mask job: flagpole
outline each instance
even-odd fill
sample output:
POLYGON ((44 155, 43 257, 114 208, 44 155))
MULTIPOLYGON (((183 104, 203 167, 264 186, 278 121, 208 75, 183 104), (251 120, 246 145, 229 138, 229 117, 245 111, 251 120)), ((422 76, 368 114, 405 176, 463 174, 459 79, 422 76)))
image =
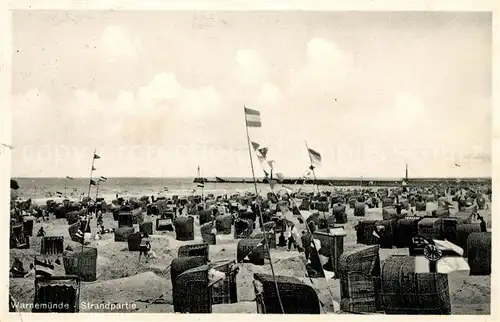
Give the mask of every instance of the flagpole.
POLYGON ((307 150, 310 161, 311 166, 310 169, 312 170, 317 191, 318 195, 320 192, 319 187, 317 183, 317 180, 315 172, 312 158, 310 154, 307 142, 305 140, 305 145, 307 150))
MULTIPOLYGON (((247 122, 247 118, 246 113, 244 113, 245 117, 245 126, 246 130, 247 142, 249 154, 250 161, 251 165, 252 175, 255 191, 256 195, 258 195, 258 190, 256 181, 255 176, 255 174, 253 162, 251 151, 249 134, 248 129, 247 122)), ((246 108, 246 106, 243 107, 246 108)))
MULTIPOLYGON (((246 130, 247 142, 250 160, 255 191, 258 214, 263 225, 264 225, 264 222, 261 209, 260 210, 260 205, 258 202, 258 191, 252 157, 250 143, 249 133, 248 128, 246 111, 245 110, 246 106, 244 106, 245 126, 246 130)), ((263 233, 264 239, 265 249, 269 258, 270 266, 276 290, 276 291, 282 314, 285 314, 278 286, 276 279, 273 265, 270 252, 269 245, 267 237, 267 232, 263 228, 263 233)))
POLYGON ((88 198, 90 198, 91 182, 90 180, 92 180, 92 175, 94 168, 95 159, 96 149, 94 149, 94 152, 92 156, 92 164, 89 177, 89 181, 88 194, 88 198))
POLYGON ((67 178, 65 178, 65 183, 64 192, 65 190, 64 195, 65 200, 67 197, 67 178))

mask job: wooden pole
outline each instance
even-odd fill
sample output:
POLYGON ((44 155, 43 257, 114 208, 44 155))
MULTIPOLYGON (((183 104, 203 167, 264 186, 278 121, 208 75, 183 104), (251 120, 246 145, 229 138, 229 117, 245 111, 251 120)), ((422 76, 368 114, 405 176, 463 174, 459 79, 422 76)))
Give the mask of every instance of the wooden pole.
MULTIPOLYGON (((251 147, 248 129, 247 122, 247 118, 245 110, 244 111, 246 132, 248 148, 250 161, 252 172, 252 176, 255 190, 257 207, 259 218, 260 216, 260 220, 264 225, 264 222, 261 209, 260 210, 260 205, 258 202, 258 192, 253 163, 251 151, 251 147)), ((278 300, 280 305, 281 311, 284 315, 284 309, 279 290, 272 261, 270 253, 269 245, 267 237, 267 232, 263 228, 264 242, 264 246, 266 251, 269 258, 270 265, 271 271, 277 294, 278 300)))

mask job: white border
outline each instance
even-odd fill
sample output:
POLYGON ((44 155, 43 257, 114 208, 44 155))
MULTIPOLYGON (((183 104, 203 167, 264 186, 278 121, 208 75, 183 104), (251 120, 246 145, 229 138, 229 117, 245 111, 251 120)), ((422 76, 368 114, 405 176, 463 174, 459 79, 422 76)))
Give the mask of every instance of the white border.
MULTIPOLYGON (((402 0, 384 1, 366 0, 320 1, 312 0, 294 1, 272 0, 267 1, 247 0, 219 1, 215 0, 195 1, 182 0, 174 1, 111 1, 107 0, 81 1, 49 1, 33 0, 29 1, 1 2, 0 11, 0 90, 0 143, 11 144, 10 96, 11 90, 11 10, 156 10, 255 10, 362 11, 497 11, 500 7, 500 1, 462 0, 432 0, 424 1, 402 0)), ((130 321, 162 321, 175 318, 169 314, 73 314, 69 317, 64 315, 28 314, 8 314, 8 292, 0 292, 1 317, 0 321, 35 321, 45 317, 53 321, 63 321, 69 318, 73 321, 81 321, 87 319, 125 322, 130 321)), ((499 44, 499 21, 498 14, 493 16, 493 126, 492 169, 493 191, 497 191, 499 176, 497 166, 498 142, 500 133, 497 98, 500 93, 499 71, 498 57, 500 57, 499 44)), ((9 210, 9 200, 10 190, 8 186, 11 171, 11 152, 7 149, 3 149, 0 159, 0 211, 2 223, 0 233, 4 240, 1 255, 8 264, 9 210)), ((404 317, 409 321, 431 320, 470 321, 489 321, 499 317, 500 307, 498 300, 498 256, 494 251, 499 249, 497 235, 493 234, 493 266, 491 294, 491 316, 470 316, 424 317, 416 316, 404 317)), ((294 321, 317 320, 377 320, 381 315, 364 315, 360 316, 346 315, 301 316, 261 315, 258 320, 268 320, 285 319, 289 322, 294 321)), ((248 314, 214 314, 210 315, 174 315, 177 321, 206 319, 218 321, 250 321, 256 317, 248 314)), ((0 270, 0 284, 8 291, 8 265, 2 264, 0 270)), ((500 201, 498 195, 494 192, 492 213, 496 213, 500 201)), ((384 320, 401 320, 400 316, 384 316, 384 320)), ((496 218, 492 223, 492 227, 496 226, 496 218)))

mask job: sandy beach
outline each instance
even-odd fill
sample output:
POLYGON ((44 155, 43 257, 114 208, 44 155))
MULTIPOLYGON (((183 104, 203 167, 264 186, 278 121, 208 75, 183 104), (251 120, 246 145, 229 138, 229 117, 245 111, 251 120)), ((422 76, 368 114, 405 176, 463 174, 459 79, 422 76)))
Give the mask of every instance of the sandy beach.
MULTIPOLYGON (((110 304, 115 304, 114 310, 118 312, 173 312, 172 299, 172 288, 170 276, 170 263, 176 257, 178 249, 181 245, 202 243, 198 221, 195 219, 195 240, 187 242, 176 241, 174 232, 154 232, 150 239, 157 258, 139 262, 138 252, 128 252, 127 242, 114 242, 114 234, 105 234, 100 241, 92 240, 89 245, 97 248, 97 280, 93 282, 81 282, 80 306, 81 312, 90 312, 109 311, 110 304)), ((491 276, 472 276, 466 271, 450 273, 448 277, 452 314, 490 314, 491 276)), ((258 266, 247 263, 240 263, 237 278, 238 303, 213 305, 213 313, 256 313, 255 297, 252 284, 254 273, 269 273, 269 265, 258 266)), ((307 284, 311 284, 304 267, 305 259, 303 253, 279 247, 270 251, 276 274, 297 277, 307 284)), ((330 279, 318 278, 313 281, 325 313, 340 313, 340 279, 330 279), (328 287, 333 295, 333 304, 328 287)), ((236 259, 237 240, 231 235, 217 235, 217 245, 211 245, 209 249, 209 259, 213 262, 236 259)), ((347 208, 348 223, 344 225, 347 235, 344 240, 344 252, 362 246, 356 244, 356 233, 353 227, 359 219, 382 219, 381 208, 367 209, 365 217, 353 217, 353 210, 347 208)), ((64 247, 70 246, 74 248, 82 246, 69 238, 67 219, 55 219, 33 225, 35 233, 42 225, 49 236, 64 236, 64 247)), ((10 294, 19 303, 32 303, 34 294, 33 278, 10 278, 10 294)), ((15 257, 19 258, 26 268, 40 249, 40 237, 33 237, 30 242, 32 248, 24 250, 10 249, 11 265, 15 257)), ((382 261, 390 255, 408 255, 408 248, 380 249, 380 257, 382 261)), ((107 212, 104 216, 104 227, 109 228, 118 227, 111 214, 107 212)), ((490 209, 480 212, 490 227, 491 217, 490 209)), ((54 275, 64 275, 64 267, 56 264, 54 275)), ((427 212, 437 208, 437 203, 428 203, 427 212)), ((94 231, 97 223, 93 218, 90 226, 94 231)), ((145 221, 155 221, 155 217, 145 216, 145 221)))

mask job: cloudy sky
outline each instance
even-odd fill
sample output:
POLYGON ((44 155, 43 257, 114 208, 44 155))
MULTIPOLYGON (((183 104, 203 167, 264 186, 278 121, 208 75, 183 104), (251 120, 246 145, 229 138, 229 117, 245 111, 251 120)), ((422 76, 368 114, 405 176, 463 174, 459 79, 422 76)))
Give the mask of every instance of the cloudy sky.
POLYGON ((491 169, 491 15, 483 13, 213 12, 76 12, 24 11, 14 13, 13 18, 13 176, 88 176, 93 149, 102 157, 96 166, 106 176, 161 176, 193 177, 199 164, 205 176, 250 176, 243 110, 244 105, 261 111, 263 128, 250 128, 250 138, 269 147, 269 159, 276 160, 276 169, 289 177, 302 175, 309 163, 304 142, 322 154, 323 161, 317 172, 318 177, 401 177, 408 161, 411 177, 440 176, 490 176, 491 169))

